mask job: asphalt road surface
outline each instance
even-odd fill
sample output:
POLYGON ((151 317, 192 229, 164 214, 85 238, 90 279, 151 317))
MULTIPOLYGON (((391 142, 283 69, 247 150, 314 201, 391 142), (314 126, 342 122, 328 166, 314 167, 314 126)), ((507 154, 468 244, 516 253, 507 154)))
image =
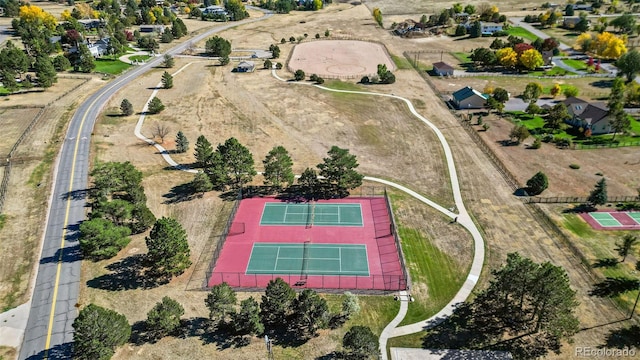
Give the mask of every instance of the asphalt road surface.
MULTIPOLYGON (((95 121, 105 104, 118 90, 163 61, 162 56, 149 60, 145 65, 134 68, 107 84, 82 103, 72 118, 54 170, 54 178, 51 202, 48 213, 41 257, 27 325, 23 342, 18 359, 69 359, 72 354, 73 328, 72 324, 78 313, 76 306, 78 299, 80 276, 80 251, 77 237, 78 227, 85 217, 85 194, 87 187, 91 134, 95 121)), ((261 17, 238 22, 231 22, 199 35, 169 50, 168 54, 177 54, 185 50, 191 41, 197 42, 213 34, 236 26, 269 18, 272 14, 268 13, 261 17)))

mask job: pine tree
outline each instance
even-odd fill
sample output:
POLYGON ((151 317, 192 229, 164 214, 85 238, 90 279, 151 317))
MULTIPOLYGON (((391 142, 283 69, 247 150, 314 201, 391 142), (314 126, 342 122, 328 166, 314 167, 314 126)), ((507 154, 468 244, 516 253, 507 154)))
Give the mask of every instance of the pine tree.
POLYGON ((49 56, 38 56, 34 66, 38 80, 38 81, 43 88, 48 88, 52 86, 56 81, 57 83, 56 71, 49 56))
POLYGON ((210 163, 213 152, 213 148, 210 142, 206 139, 204 135, 200 135, 197 139, 195 147, 195 153, 194 153, 196 161, 196 166, 203 168, 207 167, 210 163))
POLYGON ((176 136, 176 152, 181 153, 185 153, 189 148, 189 144, 188 140, 182 131, 178 131, 177 135, 176 136))
POLYGON ((81 43, 79 46, 79 55, 80 59, 78 64, 80 71, 87 73, 92 71, 96 66, 94 62, 94 59, 90 52, 86 44, 81 43))
POLYGON ((291 305, 296 296, 295 292, 282 278, 277 278, 268 283, 260 305, 262 321, 266 328, 271 329, 281 327, 286 325, 286 321, 291 311, 291 305))
POLYGON ((145 239, 148 250, 146 258, 151 267, 153 272, 159 276, 165 276, 170 277, 182 274, 191 264, 189 257, 190 253, 186 232, 180 223, 176 219, 164 217, 156 221, 149 235, 145 239))
POLYGON ((191 186, 194 192, 203 194, 206 192, 213 190, 213 185, 208 175, 201 171, 199 171, 195 176, 191 183, 191 186))
POLYGON ((252 296, 247 299, 240 302, 240 311, 233 316, 233 324, 237 333, 240 334, 250 334, 259 335, 263 333, 264 327, 260 319, 260 308, 258 303, 252 296))
POLYGON ((206 299, 205 300, 205 304, 210 312, 208 317, 217 323, 222 322, 226 322, 231 315, 235 313, 235 307, 237 299, 235 291, 225 282, 214 286, 213 286, 206 299))
POLYGON ((594 206, 600 205, 604 205, 607 201, 607 187, 605 178, 602 178, 595 186, 595 187, 590 194, 587 201, 594 206))
POLYGON ((165 336, 174 332, 180 327, 180 318, 184 313, 184 309, 181 304, 167 296, 164 296, 162 301, 157 303, 147 314, 147 318, 146 323, 147 329, 154 333, 154 336, 157 338, 165 336))
POLYGON ((542 172, 538 172, 531 178, 526 182, 527 188, 527 192, 531 195, 537 195, 544 191, 548 186, 548 179, 546 175, 542 172))
POLYGON ((263 161, 264 167, 264 171, 263 175, 265 180, 265 184, 280 187, 285 183, 288 185, 292 184, 294 180, 294 176, 292 168, 293 162, 287 150, 282 146, 276 146, 269 152, 263 161))
POLYGON ((164 89, 169 89, 173 87, 173 76, 166 71, 165 71, 162 76, 162 80, 161 81, 164 89))
POLYGON ((125 316, 114 311, 92 304, 90 304, 81 310, 78 316, 73 322, 74 334, 74 358, 84 360, 106 360, 111 358, 115 352, 115 348, 126 343, 129 339, 131 334, 131 328, 125 316))
POLYGON ((158 97, 153 97, 148 106, 148 112, 151 114, 155 114, 159 113, 165 109, 165 107, 162 102, 158 97))
POLYGON ((134 111, 133 106, 128 99, 123 99, 120 106, 120 109, 123 115, 128 116, 132 114, 133 114, 134 111))

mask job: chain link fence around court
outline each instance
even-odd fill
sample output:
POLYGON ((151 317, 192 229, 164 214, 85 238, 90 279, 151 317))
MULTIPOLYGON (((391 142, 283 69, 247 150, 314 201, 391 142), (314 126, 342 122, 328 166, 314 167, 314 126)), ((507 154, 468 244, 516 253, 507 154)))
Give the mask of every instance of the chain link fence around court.
MULTIPOLYGON (((525 203, 588 203, 588 197, 570 197, 529 197, 524 200, 525 203)), ((640 196, 610 196, 606 199, 608 203, 616 203, 631 202, 640 201, 640 196)))
POLYGON ((354 290, 366 292, 380 293, 393 292, 407 289, 407 283, 405 275, 375 275, 363 276, 341 275, 319 275, 297 274, 248 274, 237 272, 214 272, 210 278, 209 284, 218 284, 225 282, 230 286, 236 288, 241 288, 245 291, 263 291, 270 281, 281 278, 288 283, 294 288, 316 289, 326 291, 337 290, 335 291, 354 290))

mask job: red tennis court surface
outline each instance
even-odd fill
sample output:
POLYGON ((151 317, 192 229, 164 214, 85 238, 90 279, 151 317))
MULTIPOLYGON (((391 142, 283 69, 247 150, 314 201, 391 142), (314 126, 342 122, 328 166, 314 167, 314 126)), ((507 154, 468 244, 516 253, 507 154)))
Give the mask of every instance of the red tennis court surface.
POLYGON ((317 226, 259 225, 265 203, 284 203, 277 199, 270 197, 243 199, 240 203, 231 228, 245 228, 243 233, 230 231, 223 246, 208 282, 209 287, 226 281, 231 287, 246 288, 265 288, 270 280, 280 277, 292 286, 319 289, 341 289, 393 291, 407 289, 407 280, 402 268, 400 256, 392 233, 391 219, 385 197, 369 197, 321 200, 316 204, 338 204, 342 203, 361 204, 363 226, 317 226), (277 274, 261 275, 245 273, 247 268, 254 243, 306 243, 315 244, 359 244, 366 245, 370 276, 323 275, 297 274, 291 275, 277 274))
POLYGON ((580 216, 593 228, 597 230, 640 230, 640 212, 618 211, 599 211, 595 212, 580 213, 580 216))

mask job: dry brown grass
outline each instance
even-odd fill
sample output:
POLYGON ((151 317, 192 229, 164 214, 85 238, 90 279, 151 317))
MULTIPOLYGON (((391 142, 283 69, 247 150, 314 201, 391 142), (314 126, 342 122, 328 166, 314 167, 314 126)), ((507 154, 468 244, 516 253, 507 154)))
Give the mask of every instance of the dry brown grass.
MULTIPOLYGON (((199 134, 205 134, 214 145, 233 135, 250 149, 258 162, 273 145, 283 145, 292 153, 296 172, 318 163, 332 144, 347 147, 358 156, 362 172, 392 179, 405 184, 449 206, 452 205, 440 148, 433 134, 409 115, 401 104, 388 100, 328 93, 311 87, 278 83, 263 69, 251 74, 233 74, 228 67, 211 66, 207 61, 194 63, 174 80, 175 87, 158 95, 167 106, 167 110, 148 119, 143 132, 149 134, 152 121, 162 121, 170 124, 174 131, 182 130, 193 143, 199 134)), ((517 251, 538 261, 550 261, 567 269, 581 303, 577 313, 585 326, 602 324, 601 320, 621 317, 609 301, 588 297, 592 279, 563 244, 546 233, 532 218, 526 207, 511 192, 485 156, 478 150, 438 98, 413 70, 398 70, 396 74, 398 82, 391 86, 372 86, 364 89, 396 94, 416 100, 420 112, 442 129, 454 152, 465 198, 469 207, 486 235, 489 268, 501 263, 508 252, 517 251)), ((121 123, 102 125, 95 132, 100 138, 97 155, 102 160, 130 160, 144 171, 149 204, 156 215, 173 214, 187 226, 195 257, 208 237, 192 228, 194 220, 201 221, 205 202, 214 209, 219 200, 212 194, 185 204, 163 204, 162 195, 173 186, 190 180, 190 176, 163 170, 164 164, 152 148, 141 144, 131 136, 136 117, 120 118, 121 123)), ((330 6, 325 13, 295 13, 223 32, 222 36, 232 40, 235 48, 266 47, 284 37, 306 33, 313 34, 330 27, 333 35, 343 34, 355 37, 372 37, 387 44, 392 55, 419 49, 424 46, 424 40, 397 39, 373 26, 365 7, 330 6)), ((190 314, 205 315, 202 293, 183 292, 188 283, 184 275, 170 284, 154 290, 132 290, 116 293, 88 288, 83 291, 82 303, 94 301, 124 312, 133 321, 142 319, 146 311, 164 294, 181 297, 190 314), (124 305, 132 302, 140 305, 136 310, 124 305)), ((196 339, 185 340, 165 339, 156 344, 124 348, 118 358, 149 358, 158 353, 164 358, 176 358, 185 353, 223 357, 231 350, 216 351, 215 346, 204 346, 196 339)), ((462 257, 470 256, 465 240, 461 240, 460 247, 452 247, 441 229, 417 208, 402 214, 403 220, 422 228, 445 252, 462 257)), ((117 95, 107 108, 115 109, 123 97, 129 98, 138 109, 152 92, 139 90, 154 86, 160 78, 160 71, 147 75, 117 95)), ((576 344, 597 345, 609 329, 605 326, 582 332, 576 336, 576 344)), ((296 349, 278 349, 303 352, 308 357, 336 347, 337 336, 329 335, 322 338, 327 346, 296 349)), ((87 280, 104 272, 103 264, 87 264, 83 275, 87 280)), ((251 358, 261 346, 258 341, 239 353, 251 358)), ((176 157, 176 161, 188 163, 194 161, 190 152, 176 157)), ((128 247, 144 252, 141 238, 128 247)), ((291 44, 280 45, 284 59, 288 56, 291 44)), ((191 60, 178 59, 176 69, 191 60)), ((428 43, 429 48, 437 47, 439 43, 428 43)), ((482 282, 488 279, 485 271, 482 282)))

